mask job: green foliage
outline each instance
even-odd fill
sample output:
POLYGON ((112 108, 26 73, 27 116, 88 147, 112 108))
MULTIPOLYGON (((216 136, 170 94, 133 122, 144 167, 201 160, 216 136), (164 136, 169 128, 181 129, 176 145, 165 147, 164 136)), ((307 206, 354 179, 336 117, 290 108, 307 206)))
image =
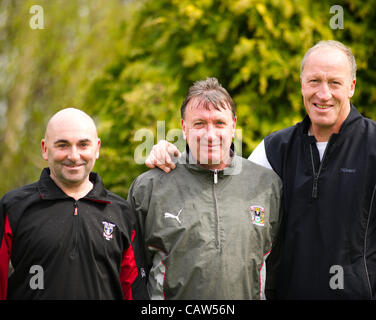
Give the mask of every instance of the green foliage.
POLYGON ((101 130, 103 144, 102 159, 99 165, 101 174, 115 191, 125 195, 133 179, 147 168, 132 161, 132 153, 141 142, 134 140, 135 132, 142 128, 149 128, 154 134, 156 144, 156 122, 166 120, 166 131, 172 128, 179 128, 179 109, 189 87, 194 81, 214 76, 227 88, 237 105, 238 127, 242 129, 243 155, 247 157, 264 136, 276 130, 292 125, 301 120, 305 113, 299 85, 300 62, 306 50, 321 39, 337 39, 353 47, 358 63, 358 86, 354 101, 365 115, 376 118, 372 103, 376 96, 373 52, 376 48, 374 37, 375 24, 374 1, 370 1, 365 5, 360 1, 344 1, 341 5, 345 11, 344 29, 331 30, 329 23, 333 15, 329 12, 332 5, 325 1, 274 0, 264 1, 238 0, 152 0, 133 5, 132 19, 124 25, 125 50, 114 65, 107 69, 106 75, 96 80, 88 94, 87 105, 93 106, 93 112, 108 123, 101 130))
POLYGON ((59 109, 70 106, 84 108, 84 97, 93 79, 101 75, 107 65, 113 62, 117 50, 122 49, 122 32, 119 27, 126 17, 125 4, 120 0, 115 0, 106 2, 82 0, 78 1, 46 0, 35 1, 25 0, 3 0, 0 5, 0 141, 2 149, 0 155, 0 169, 2 180, 0 187, 0 196, 9 190, 38 179, 42 168, 47 165, 42 159, 41 154, 40 142, 44 135, 45 126, 50 116, 59 109), (32 16, 29 10, 34 4, 40 5, 44 12, 44 29, 30 29, 29 22, 32 16))
POLYGON ((238 126, 242 131, 242 155, 247 157, 264 136, 276 130, 292 125, 301 120, 305 113, 301 97, 299 80, 300 62, 305 51, 321 39, 337 39, 352 47, 358 63, 357 86, 353 102, 365 116, 376 119, 376 110, 373 106, 376 99, 376 64, 375 60, 376 0, 363 1, 359 0, 329 1, 305 0, 170 0, 107 1, 85 0, 70 1, 54 0, 41 0, 37 3, 44 7, 46 29, 37 31, 28 26, 32 1, 3 0, 1 5, 0 26, 0 65, 5 67, 0 70, 0 137, 3 151, 0 156, 0 171, 7 176, 0 189, 0 195, 10 189, 35 180, 45 163, 41 160, 39 146, 47 119, 57 110, 66 106, 80 107, 96 118, 102 143, 101 154, 95 169, 100 173, 107 187, 125 197, 131 182, 147 168, 135 162, 135 150, 146 141, 134 139, 141 133, 154 136, 151 144, 157 141, 157 121, 165 121, 165 133, 180 128, 180 107, 189 87, 194 81, 214 76, 227 88, 237 105, 238 126), (329 8, 339 4, 344 10, 344 29, 331 29, 329 23, 333 16, 329 8))

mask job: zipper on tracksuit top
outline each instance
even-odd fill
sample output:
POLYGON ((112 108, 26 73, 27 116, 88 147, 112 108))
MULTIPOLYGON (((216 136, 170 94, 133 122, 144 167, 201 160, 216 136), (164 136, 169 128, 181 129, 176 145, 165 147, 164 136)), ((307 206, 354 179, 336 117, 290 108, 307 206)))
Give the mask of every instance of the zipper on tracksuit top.
POLYGON ((221 246, 220 236, 219 234, 220 232, 219 227, 220 229, 219 222, 219 215, 217 201, 215 190, 215 187, 218 182, 218 171, 220 170, 215 169, 213 173, 213 191, 214 207, 215 213, 214 211, 215 217, 215 244, 218 250, 219 248, 220 250, 221 246))
POLYGON ((313 199, 317 199, 318 193, 318 182, 322 169, 323 165, 327 152, 327 151, 329 148, 330 142, 332 138, 332 136, 331 136, 326 147, 321 161, 320 160, 320 165, 317 172, 316 172, 315 168, 313 155, 312 144, 310 144, 310 151, 312 166, 313 174, 313 178, 312 197, 313 199))
POLYGON ((78 205, 77 200, 74 201, 73 220, 73 248, 70 255, 71 258, 74 259, 76 255, 78 242, 78 218, 79 220, 78 211, 78 205))

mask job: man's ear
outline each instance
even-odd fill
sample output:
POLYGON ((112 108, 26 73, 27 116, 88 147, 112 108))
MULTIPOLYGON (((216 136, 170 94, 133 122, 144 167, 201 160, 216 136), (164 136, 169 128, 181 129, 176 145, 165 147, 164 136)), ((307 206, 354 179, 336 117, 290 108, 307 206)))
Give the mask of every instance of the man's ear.
POLYGON ((101 141, 98 137, 97 146, 96 159, 100 158, 99 157, 99 152, 101 144, 101 141))
POLYGON ((41 141, 42 155, 43 159, 47 161, 48 160, 47 145, 47 144, 45 139, 42 139, 41 141))
POLYGON ((186 133, 186 126, 184 120, 185 119, 181 119, 181 124, 183 135, 184 140, 188 139, 187 138, 186 133))
POLYGON ((233 139, 235 136, 235 132, 237 120, 237 119, 236 115, 233 120, 233 139))
POLYGON ((348 97, 349 99, 353 96, 355 91, 356 79, 354 79, 351 81, 349 93, 349 97, 348 97))

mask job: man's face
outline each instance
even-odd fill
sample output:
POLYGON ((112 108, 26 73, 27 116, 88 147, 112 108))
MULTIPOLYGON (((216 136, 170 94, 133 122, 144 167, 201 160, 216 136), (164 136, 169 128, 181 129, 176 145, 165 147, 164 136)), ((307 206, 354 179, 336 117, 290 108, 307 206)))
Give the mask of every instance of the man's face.
POLYGON ((348 115, 350 108, 350 99, 354 93, 356 80, 351 78, 351 71, 350 64, 345 54, 341 50, 333 48, 319 48, 311 53, 308 57, 305 64, 301 78, 302 93, 305 107, 311 121, 314 130, 325 130, 334 133, 338 132, 342 124, 348 115))
POLYGON ((184 137, 187 141, 188 145, 193 156, 201 166, 211 169, 223 169, 230 163, 230 149, 236 124, 236 116, 234 119, 230 107, 218 110, 212 107, 209 110, 200 105, 192 107, 193 101, 188 103, 185 112, 184 119, 181 121, 184 137))
POLYGON ((97 136, 95 126, 86 119, 78 119, 73 118, 69 119, 64 119, 56 121, 47 129, 46 138, 42 140, 42 147, 43 157, 48 163, 51 173, 51 178, 66 187, 73 187, 83 185, 88 179, 89 174, 94 166, 96 160, 99 156, 100 141, 97 136))

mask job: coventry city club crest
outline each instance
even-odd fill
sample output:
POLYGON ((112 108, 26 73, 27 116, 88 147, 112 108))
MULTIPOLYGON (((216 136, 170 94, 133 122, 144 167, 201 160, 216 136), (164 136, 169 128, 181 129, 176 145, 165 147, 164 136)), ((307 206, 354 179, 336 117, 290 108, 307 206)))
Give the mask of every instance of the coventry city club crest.
POLYGON ((107 239, 105 240, 109 240, 113 238, 113 234, 114 227, 117 225, 107 222, 103 221, 104 229, 103 236, 107 239))
POLYGON ((259 206, 252 206, 250 207, 251 219, 252 223, 259 226, 264 226, 264 215, 265 211, 263 207, 259 206))

